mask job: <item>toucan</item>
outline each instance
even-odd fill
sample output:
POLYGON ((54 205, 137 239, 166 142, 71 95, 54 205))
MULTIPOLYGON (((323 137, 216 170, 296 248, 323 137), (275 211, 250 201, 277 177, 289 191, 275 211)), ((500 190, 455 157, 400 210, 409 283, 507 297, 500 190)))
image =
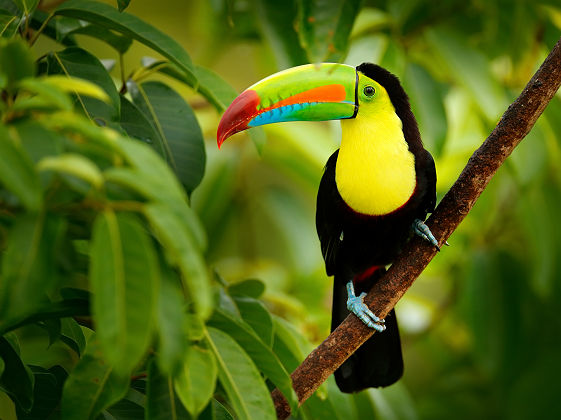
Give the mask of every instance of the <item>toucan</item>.
POLYGON ((353 313, 377 332, 335 371, 335 380, 341 391, 351 393, 367 388, 390 386, 403 375, 403 361, 397 321, 393 309, 384 320, 376 316, 362 301, 366 293, 383 274, 412 235, 418 234, 438 249, 438 243, 424 222, 426 215, 434 210, 436 199, 436 172, 433 158, 423 146, 417 123, 410 106, 408 97, 396 76, 376 64, 364 63, 355 68, 335 62, 297 66, 272 75, 249 87, 236 98, 222 116, 217 133, 218 148, 231 135, 249 128, 277 122, 340 120, 342 131, 341 146, 328 160, 320 183, 317 197, 316 226, 328 277, 334 275, 332 330, 336 328, 349 313, 353 313))

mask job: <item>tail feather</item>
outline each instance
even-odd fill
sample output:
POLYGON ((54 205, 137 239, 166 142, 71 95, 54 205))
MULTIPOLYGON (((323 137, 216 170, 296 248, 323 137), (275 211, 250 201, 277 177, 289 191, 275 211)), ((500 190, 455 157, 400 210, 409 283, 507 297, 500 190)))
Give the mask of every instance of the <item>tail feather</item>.
MULTIPOLYGON (((363 389, 371 387, 385 387, 394 383, 403 375, 403 362, 399 332, 395 311, 393 309, 385 319, 386 330, 381 333, 376 333, 368 340, 335 371, 335 378, 340 391, 348 393, 357 392, 363 389)), ((345 281, 336 277, 334 287, 332 317, 332 331, 348 316, 349 312, 346 307, 347 294, 345 281)), ((386 271, 382 268, 368 278, 355 285, 355 291, 357 295, 364 291, 368 291, 381 275, 386 271)))

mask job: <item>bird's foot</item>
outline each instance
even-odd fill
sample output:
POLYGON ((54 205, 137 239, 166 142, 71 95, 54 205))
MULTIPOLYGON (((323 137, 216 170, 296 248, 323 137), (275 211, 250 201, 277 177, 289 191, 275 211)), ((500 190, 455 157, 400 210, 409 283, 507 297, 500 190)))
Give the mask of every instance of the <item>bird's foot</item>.
POLYGON ((385 330, 384 320, 376 316, 368 307, 364 302, 364 298, 367 293, 362 293, 358 296, 355 295, 353 282, 352 280, 347 283, 348 300, 347 298, 347 309, 354 314, 365 324, 369 327, 376 330, 377 332, 381 332, 385 330))
MULTIPOLYGON (((415 219, 412 226, 414 233, 424 239, 437 248, 438 251, 441 251, 437 241, 432 233, 428 227, 423 221, 419 219, 415 219)), ((445 244, 448 245, 448 243, 445 244)))

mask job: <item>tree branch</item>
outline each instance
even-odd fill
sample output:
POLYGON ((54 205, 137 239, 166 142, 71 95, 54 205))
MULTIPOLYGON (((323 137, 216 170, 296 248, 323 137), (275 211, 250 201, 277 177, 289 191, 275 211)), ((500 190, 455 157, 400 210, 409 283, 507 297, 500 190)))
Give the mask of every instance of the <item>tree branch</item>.
MULTIPOLYGON (((441 244, 449 237, 469 212, 498 169, 530 130, 558 89, 561 83, 561 38, 514 103, 510 105, 493 131, 480 147, 475 151, 457 180, 441 201, 427 222, 434 235, 441 244)), ((373 330, 368 328, 355 316, 349 315, 302 363, 292 374, 293 387, 301 404, 359 347, 373 334, 373 330)), ((370 291, 365 301, 374 312, 382 318, 386 316, 436 254, 436 249, 417 237, 409 242, 384 276, 370 291)), ((290 406, 277 388, 272 394, 279 419, 286 419, 290 414, 290 406)))

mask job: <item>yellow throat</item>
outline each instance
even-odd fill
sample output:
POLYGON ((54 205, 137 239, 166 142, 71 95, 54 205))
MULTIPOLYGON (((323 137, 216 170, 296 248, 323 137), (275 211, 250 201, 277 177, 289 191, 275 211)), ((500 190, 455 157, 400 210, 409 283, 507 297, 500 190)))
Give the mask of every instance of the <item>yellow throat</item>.
POLYGON ((402 123, 386 93, 375 105, 359 111, 358 115, 353 119, 341 120, 342 130, 342 139, 336 166, 336 182, 339 193, 348 206, 357 212, 369 215, 384 215, 392 212, 407 202, 413 193, 416 185, 415 160, 414 156, 409 150, 402 131, 402 123))

